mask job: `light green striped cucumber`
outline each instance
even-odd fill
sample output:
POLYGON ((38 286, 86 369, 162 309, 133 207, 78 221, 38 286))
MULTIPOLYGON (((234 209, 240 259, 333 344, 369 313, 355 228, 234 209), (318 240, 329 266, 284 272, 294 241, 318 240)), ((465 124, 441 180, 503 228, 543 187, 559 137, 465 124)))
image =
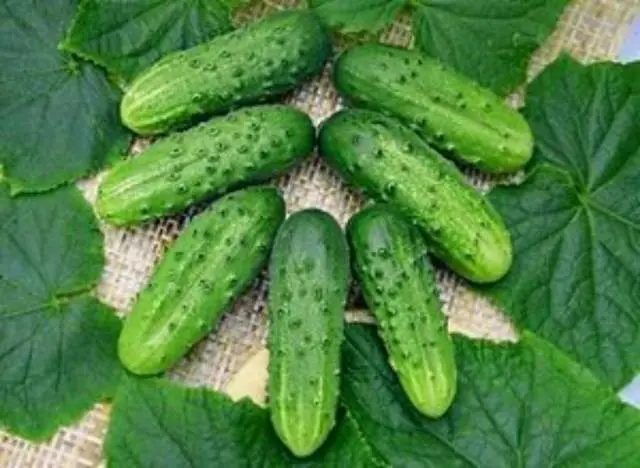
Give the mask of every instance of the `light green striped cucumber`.
POLYGON ((431 144, 449 152, 462 161, 488 172, 499 173, 514 171, 524 166, 532 157, 533 143, 532 133, 524 117, 489 90, 481 87, 471 80, 444 66, 439 62, 416 51, 377 44, 367 44, 350 49, 342 55, 335 66, 334 81, 341 95, 348 101, 358 106, 394 115, 410 126, 431 144))
POLYGON ((351 110, 337 113, 323 125, 319 138, 320 152, 324 158, 355 186, 362 187, 375 199, 391 203, 410 220, 422 228, 432 241, 434 253, 458 274, 474 282, 487 283, 499 280, 509 270, 512 260, 512 248, 510 235, 499 215, 486 199, 467 183, 456 167, 431 148, 413 132, 394 119, 367 110, 351 110))
POLYGON ((118 350, 121 361, 132 373, 143 375, 157 374, 171 367, 198 341, 210 332, 221 316, 258 275, 262 267, 266 264, 271 245, 285 214, 284 202, 276 189, 259 187, 232 193, 222 198, 192 222, 169 249, 140 296, 126 320, 119 341, 118 350))
POLYGON ((280 105, 271 105, 243 109, 223 117, 218 117, 182 133, 174 134, 154 144, 139 156, 121 162, 109 172, 99 188, 96 207, 101 218, 115 225, 133 225, 154 218, 179 212, 192 204, 248 184, 264 181, 287 170, 311 152, 315 142, 315 128, 307 115, 293 108, 280 105))
POLYGON ((452 404, 456 391, 457 375, 453 342, 446 329, 446 318, 442 311, 434 274, 427 256, 427 244, 418 228, 410 224, 388 206, 377 205, 360 212, 350 220, 347 230, 356 276, 362 288, 366 303, 377 319, 382 337, 388 351, 391 365, 397 374, 401 384, 413 405, 426 416, 436 418, 442 416, 452 404))
POLYGON ((339 392, 340 351, 343 340, 343 319, 349 284, 348 250, 343 232, 331 216, 319 210, 305 210, 292 215, 283 225, 278 233, 269 267, 270 276, 269 307, 270 313, 269 344, 270 356, 268 389, 271 419, 276 432, 285 445, 298 457, 309 456, 324 442, 334 424, 339 392))
POLYGON ((156 134, 166 132, 170 129, 188 124, 199 116, 225 112, 232 108, 256 102, 291 90, 304 80, 321 72, 326 61, 331 56, 331 41, 328 33, 316 17, 309 11, 296 10, 277 13, 262 20, 185 51, 176 52, 165 57, 135 79, 127 90, 121 104, 121 118, 125 125, 140 134, 156 134))

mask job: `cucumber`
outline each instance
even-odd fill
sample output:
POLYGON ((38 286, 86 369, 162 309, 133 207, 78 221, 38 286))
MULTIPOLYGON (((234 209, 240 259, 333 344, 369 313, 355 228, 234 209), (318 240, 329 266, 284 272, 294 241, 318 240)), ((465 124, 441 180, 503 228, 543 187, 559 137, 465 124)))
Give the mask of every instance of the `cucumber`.
POLYGON ((304 80, 321 72, 326 61, 331 56, 331 41, 328 33, 319 21, 311 12, 298 10, 281 12, 190 49, 170 54, 139 75, 126 91, 121 104, 121 118, 124 124, 135 132, 145 135, 163 133, 174 127, 187 125, 199 116, 225 112, 230 109, 282 94, 294 88, 304 80))
POLYGON ((456 391, 457 375, 453 342, 447 331, 445 316, 442 311, 434 274, 427 256, 427 244, 418 228, 410 224, 388 206, 376 205, 360 212, 350 220, 347 229, 356 278, 360 283, 366 303, 377 319, 381 335, 389 354, 391 367, 395 370, 402 386, 413 405, 424 415, 434 418, 442 416, 452 404, 456 391))
POLYGON ((136 224, 158 217, 176 213, 196 202, 209 199, 220 194, 247 184, 264 181, 287 170, 293 165, 312 152, 315 141, 315 128, 307 115, 290 107, 278 105, 242 109, 223 117, 218 117, 182 133, 174 134, 154 144, 141 155, 121 162, 110 171, 99 188, 96 209, 102 219, 116 225, 123 226, 136 224))
POLYGON ((496 281, 505 275, 512 263, 512 248, 510 235, 499 215, 486 199, 465 181, 462 175, 452 163, 446 160, 410 130, 394 119, 366 110, 341 111, 324 123, 320 133, 319 142, 321 155, 352 184, 364 188, 373 198, 393 205, 428 235, 433 245, 432 251, 453 270, 470 281, 485 283, 496 281))
POLYGON ((211 331, 221 316, 258 275, 267 261, 271 245, 285 214, 284 202, 276 189, 260 187, 232 193, 222 198, 192 222, 170 248, 154 272, 147 287, 143 290, 125 322, 118 344, 119 357, 125 367, 135 374, 144 375, 156 374, 170 368, 198 341, 211 331))
POLYGON ((339 392, 340 349, 343 340, 344 312, 349 284, 348 250, 343 232, 331 215, 318 210, 307 210, 293 214, 283 225, 278 233, 269 266, 270 288, 268 300, 270 315, 268 346, 270 353, 268 392, 271 418, 276 433, 295 456, 304 457, 314 452, 326 439, 334 424, 339 392))
POLYGON ((375 44, 367 44, 350 49, 340 57, 334 69, 334 79, 337 89, 344 98, 355 105, 395 116, 411 127, 431 144, 452 154, 463 162, 492 173, 511 172, 523 167, 531 158, 533 149, 532 133, 524 117, 508 105, 498 96, 467 78, 444 66, 439 62, 416 51, 375 44))

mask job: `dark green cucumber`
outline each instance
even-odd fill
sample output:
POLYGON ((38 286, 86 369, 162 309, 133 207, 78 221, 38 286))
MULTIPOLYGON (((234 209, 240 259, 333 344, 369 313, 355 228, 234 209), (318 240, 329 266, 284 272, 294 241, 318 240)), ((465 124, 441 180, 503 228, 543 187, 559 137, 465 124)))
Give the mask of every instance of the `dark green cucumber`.
POLYGON ((190 205, 247 184, 264 181, 285 171, 312 151, 315 140, 315 128, 307 115, 293 108, 279 105, 243 109, 223 117, 218 117, 182 133, 172 135, 154 144, 141 155, 121 162, 110 171, 100 186, 96 207, 101 218, 115 225, 132 225, 154 218, 179 212, 190 205))
POLYGON ((447 331, 445 318, 440 301, 434 273, 427 257, 427 245, 419 229, 406 222, 404 218, 385 205, 377 205, 360 212, 350 220, 347 230, 356 276, 361 286, 366 303, 377 319, 382 337, 389 354, 391 366, 398 375, 401 384, 413 405, 426 416, 437 418, 443 415, 452 404, 456 391, 457 375, 453 342, 447 331))
POLYGON ((121 361, 132 373, 143 375, 157 374, 171 367, 198 341, 211 331, 221 316, 258 275, 267 261, 271 245, 285 214, 284 202, 276 189, 260 187, 232 193, 222 198, 192 222, 170 248, 152 276, 148 285, 140 295, 125 323, 120 337, 118 350, 121 361))
POLYGON ((500 216, 484 197, 468 184, 454 165, 442 157, 415 134, 396 120, 371 111, 351 110, 337 113, 323 125, 319 138, 320 154, 352 184, 364 188, 370 196, 393 205, 414 223, 421 227, 432 241, 434 253, 460 275, 474 282, 485 283, 496 281, 505 275, 512 263, 512 248, 510 236, 500 216))
POLYGON ((309 77, 320 73, 331 52, 330 36, 320 22, 311 12, 298 10, 281 12, 190 49, 170 54, 137 77, 127 90, 121 104, 121 118, 125 125, 140 134, 154 134, 163 133, 174 127, 187 124, 198 116, 225 112, 232 108, 252 103, 287 92, 309 77))
POLYGON ((269 344, 270 355, 268 388, 271 419, 276 432, 285 445, 298 457, 309 456, 323 443, 334 424, 339 391, 340 350, 343 339, 344 310, 349 286, 348 250, 343 232, 331 216, 318 210, 306 210, 294 214, 284 223, 277 236, 270 263, 270 277, 269 306, 270 313, 269 344))
POLYGON ((524 166, 532 157, 533 143, 532 133, 524 117, 489 90, 482 88, 471 80, 444 66, 434 59, 426 57, 417 51, 376 44, 366 44, 354 48, 342 54, 335 67, 334 81, 341 95, 348 101, 358 106, 394 115, 411 127, 431 144, 452 153, 461 160, 488 172, 499 173, 514 171, 524 166))

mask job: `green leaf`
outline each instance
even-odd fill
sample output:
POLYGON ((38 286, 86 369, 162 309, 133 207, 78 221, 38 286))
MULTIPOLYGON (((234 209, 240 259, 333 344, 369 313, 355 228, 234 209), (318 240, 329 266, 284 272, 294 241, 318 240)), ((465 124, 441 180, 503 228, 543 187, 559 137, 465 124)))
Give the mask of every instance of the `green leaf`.
POLYGON ((169 466, 173 468, 188 467, 276 467, 303 466, 365 468, 371 467, 373 462, 352 421, 345 417, 324 446, 310 458, 303 460, 295 459, 281 443, 272 428, 268 412, 246 400, 235 404, 225 395, 204 389, 188 388, 164 379, 140 379, 128 378, 118 391, 114 404, 105 450, 109 466, 116 467, 144 467, 169 466))
POLYGON ((640 85, 640 64, 623 66, 610 63, 582 66, 568 57, 562 57, 543 72, 528 88, 525 114, 535 135, 536 147, 532 169, 525 183, 516 187, 501 187, 491 192, 490 199, 503 216, 512 233, 515 251, 514 266, 505 279, 487 290, 520 327, 530 329, 554 343, 615 388, 623 386, 640 371, 640 215, 640 85))
POLYGON ((0 165, 14 192, 43 191, 94 172, 123 154, 129 142, 129 135, 119 121, 117 104, 121 96, 96 66, 76 60, 57 49, 58 45, 75 10, 76 0, 5 0, 0 6, 0 70, 0 165))
POLYGON ((308 0, 309 5, 323 20, 328 26, 343 33, 368 32, 375 33, 391 23, 407 1, 404 0, 308 0))
POLYGON ((526 80, 527 69, 532 53, 540 47, 553 31, 558 20, 569 0, 412 0, 416 7, 414 15, 414 31, 417 46, 426 54, 437 58, 500 94, 505 94, 526 80))
POLYGON ((69 186, 41 195, 25 195, 11 198, 6 187, 0 183, 0 312, 5 315, 12 311, 33 309, 51 303, 52 299, 87 290, 99 281, 104 263, 103 252, 103 237, 91 207, 76 188, 69 186))
POLYGON ((116 352, 116 343, 122 325, 112 310, 90 296, 84 295, 56 304, 44 305, 37 309, 13 311, 0 315, 0 420, 9 430, 20 436, 37 441, 48 439, 60 426, 72 423, 97 402, 113 395, 122 374, 116 352))
POLYGON ((91 60, 104 67, 121 81, 129 81, 137 74, 159 59, 171 52, 192 47, 231 30, 230 9, 236 5, 220 0, 202 0, 186 1, 164 0, 83 0, 63 45, 65 49, 91 60))
POLYGON ((256 0, 218 0, 229 12, 233 12, 237 9, 240 9, 250 4, 256 0))
POLYGON ((74 187, 65 187, 47 194, 10 198, 6 187, 0 186, 0 370, 0 424, 19 435, 33 440, 44 440, 53 434, 59 426, 73 422, 97 401, 112 394, 122 372, 116 355, 116 342, 122 324, 113 311, 87 294, 82 294, 99 280, 103 264, 102 237, 90 207, 74 187))
POLYGON ((278 467, 282 466, 355 467, 390 466, 401 468, 412 467, 536 468, 552 466, 567 468, 638 468, 637 441, 640 436, 640 412, 621 403, 613 393, 590 373, 547 342, 527 332, 519 344, 498 344, 461 338, 456 339, 461 380, 458 396, 452 408, 442 419, 432 420, 420 415, 412 406, 387 362, 388 357, 375 329, 371 326, 351 325, 347 327, 343 361, 343 403, 347 409, 325 445, 309 459, 296 460, 288 453, 271 428, 268 412, 247 401, 233 403, 224 395, 203 389, 190 389, 163 379, 128 379, 117 392, 105 450, 109 466, 234 467, 278 467))
POLYGON ((374 327, 353 325, 348 327, 343 359, 344 369, 343 401, 374 454, 394 467, 448 467, 504 468, 519 467, 632 468, 640 467, 640 460, 637 456, 637 442, 640 438, 640 412, 620 402, 608 387, 604 386, 590 373, 546 341, 526 332, 519 344, 498 344, 461 338, 456 338, 459 372, 459 391, 453 406, 442 419, 432 420, 422 417, 404 396, 397 378, 386 362, 387 356, 374 327))

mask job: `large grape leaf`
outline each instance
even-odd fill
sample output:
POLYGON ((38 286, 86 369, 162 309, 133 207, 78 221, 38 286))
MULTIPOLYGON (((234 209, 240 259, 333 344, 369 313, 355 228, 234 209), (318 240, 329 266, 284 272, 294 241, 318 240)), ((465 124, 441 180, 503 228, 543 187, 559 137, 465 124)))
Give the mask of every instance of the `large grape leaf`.
POLYGON ((597 468, 640 468, 637 449, 640 438, 640 412, 620 402, 612 391, 596 379, 592 374, 549 343, 526 331, 518 344, 498 344, 461 338, 456 339, 459 380, 458 394, 450 411, 440 420, 428 420, 412 408, 391 368, 386 363, 387 356, 374 328, 369 326, 349 326, 343 360, 344 366, 343 402, 375 456, 394 467, 463 468, 533 468, 554 467, 597 468))
POLYGON ((96 66, 75 59, 57 48, 75 11, 76 0, 6 0, 0 3, 0 84, 0 165, 14 192, 31 191, 42 191, 95 172, 125 152, 130 136, 119 121, 118 110, 119 93, 96 66))
POLYGON ((165 55, 174 51, 191 47, 232 29, 230 10, 235 4, 222 0, 202 0, 186 1, 164 0, 83 0, 63 45, 65 49, 96 62, 104 67, 121 82, 128 82, 138 73, 165 55))
POLYGON ((535 135, 536 145, 532 168, 525 183, 519 186, 501 187, 491 192, 490 199, 502 214, 512 233, 515 251, 515 262, 507 278, 487 290, 520 327, 532 330, 556 344, 616 389, 630 381, 640 370, 640 63, 625 66, 608 63, 583 66, 565 55, 549 67, 531 84, 527 93, 525 114, 535 135))
POLYGON ((417 46, 426 54, 437 58, 500 94, 504 94, 525 81, 527 68, 533 52, 540 47, 553 31, 561 14, 571 0, 415 0, 414 31, 417 46))
POLYGON ((164 379, 149 379, 145 380, 128 378, 118 391, 114 404, 105 450, 109 467, 146 467, 169 466, 173 468, 210 467, 330 467, 369 468, 375 465, 363 441, 359 437, 355 425, 346 416, 324 446, 309 459, 299 460, 292 456, 279 440, 272 428, 268 412, 246 400, 235 404, 225 395, 204 389, 188 388, 164 379))
POLYGON ((47 439, 61 425, 73 422, 97 401, 112 394, 122 374, 116 352, 116 344, 121 325, 114 312, 84 292, 99 280, 103 264, 102 237, 90 207, 74 187, 66 187, 41 195, 24 195, 11 198, 6 187, 0 184, 0 425, 21 436, 35 440, 47 439))
POLYGON ((406 5, 406 0, 308 0, 309 5, 324 22, 333 29, 338 30, 344 33, 367 32, 376 33, 392 22, 398 13, 406 5))
POLYGON ((427 419, 412 407, 388 362, 388 357, 374 327, 350 324, 347 328, 343 358, 342 415, 327 443, 309 459, 295 460, 278 440, 270 424, 268 412, 247 401, 234 403, 222 394, 202 389, 189 389, 165 380, 128 380, 116 397, 106 445, 106 454, 110 466, 235 467, 293 466, 352 467, 390 466, 400 468, 426 467, 523 468, 563 467, 588 468, 638 468, 637 445, 640 435, 640 412, 621 403, 612 392, 590 373, 547 342, 526 332, 519 344, 495 344, 463 338, 456 339, 460 378, 458 395, 451 410, 440 420, 427 419))

